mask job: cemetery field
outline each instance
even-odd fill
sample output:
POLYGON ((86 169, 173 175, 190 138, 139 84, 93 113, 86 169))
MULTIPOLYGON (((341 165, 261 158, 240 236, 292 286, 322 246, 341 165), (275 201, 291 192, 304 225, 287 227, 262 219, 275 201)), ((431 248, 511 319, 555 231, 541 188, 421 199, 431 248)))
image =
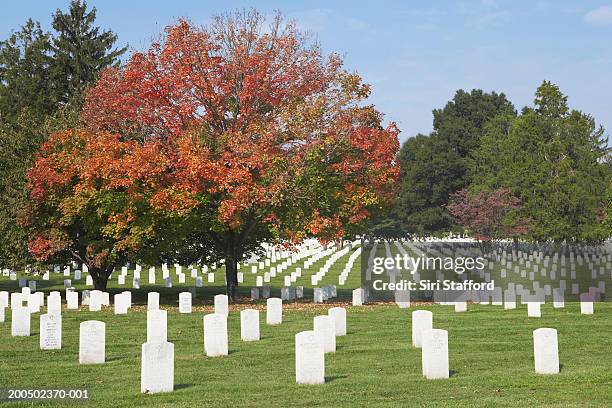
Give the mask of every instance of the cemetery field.
MULTIPOLYGON (((320 385, 299 385, 295 383, 294 337, 299 331, 312 330, 313 316, 326 313, 331 305, 306 303, 284 305, 283 323, 277 326, 265 325, 265 303, 258 303, 261 312, 261 341, 241 342, 239 310, 248 304, 231 305, 228 319, 229 355, 224 357, 205 357, 203 350, 203 314, 212 312, 212 306, 194 304, 193 314, 179 314, 176 307, 160 306, 168 311, 168 340, 175 345, 175 393, 144 395, 140 392, 141 344, 146 341, 146 307, 135 305, 127 315, 114 315, 111 307, 98 312, 63 310, 62 350, 42 352, 39 348, 39 314, 32 314, 32 336, 11 338, 9 309, 4 323, 0 323, 0 388, 88 388, 92 399, 81 406, 117 407, 140 406, 166 407, 171 406, 258 406, 282 407, 293 406, 526 406, 602 407, 611 405, 612 397, 612 304, 596 302, 594 315, 581 315, 578 303, 567 303, 565 309, 553 309, 551 304, 542 305, 542 318, 528 318, 525 304, 514 310, 503 310, 503 306, 469 304, 468 313, 455 313, 452 306, 412 304, 409 309, 400 309, 395 304, 347 307, 348 335, 337 339, 337 351, 325 355, 326 384, 320 385), (434 327, 448 330, 451 377, 447 380, 425 380, 421 373, 421 350, 411 347, 411 312, 417 309, 432 310, 434 327), (539 375, 534 373, 532 331, 541 327, 552 327, 558 330, 561 371, 556 375, 539 375), (78 365, 79 323, 86 320, 100 320, 106 322, 106 363, 102 365, 78 365)), ((72 403, 49 402, 11 403, 6 406, 65 406, 72 403)))

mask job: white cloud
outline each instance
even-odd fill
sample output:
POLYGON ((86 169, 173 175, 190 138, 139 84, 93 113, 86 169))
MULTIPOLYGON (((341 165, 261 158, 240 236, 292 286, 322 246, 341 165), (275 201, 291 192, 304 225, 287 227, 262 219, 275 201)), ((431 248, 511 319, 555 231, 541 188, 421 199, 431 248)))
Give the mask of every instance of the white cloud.
POLYGON ((600 6, 600 7, 589 12, 584 16, 585 23, 596 25, 601 25, 612 24, 612 6, 600 6))

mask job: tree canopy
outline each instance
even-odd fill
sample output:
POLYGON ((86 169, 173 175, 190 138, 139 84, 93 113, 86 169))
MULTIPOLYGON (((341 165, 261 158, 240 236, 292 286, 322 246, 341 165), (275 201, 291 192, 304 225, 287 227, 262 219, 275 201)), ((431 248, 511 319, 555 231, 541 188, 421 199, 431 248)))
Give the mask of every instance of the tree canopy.
MULTIPOLYGON (((101 158, 89 165, 93 152, 107 144, 118 146, 125 158, 108 155, 107 165, 127 171, 108 171, 109 181, 99 180, 90 185, 96 191, 107 185, 114 195, 132 197, 107 213, 98 211, 99 201, 90 207, 81 206, 80 219, 97 219, 90 228, 115 248, 124 237, 109 233, 129 221, 140 208, 170 217, 180 227, 173 232, 149 227, 152 234, 132 247, 134 257, 149 239, 165 242, 161 257, 203 262, 222 257, 226 264, 228 293, 233 298, 237 284, 236 263, 266 240, 296 241, 315 236, 328 241, 356 231, 374 213, 390 203, 398 171, 395 157, 399 147, 395 124, 382 128, 382 114, 366 103, 371 89, 357 74, 345 71, 338 55, 324 56, 318 44, 310 41, 292 24, 278 15, 266 30, 263 16, 253 10, 218 16, 209 27, 198 27, 184 20, 167 28, 165 37, 143 53, 134 53, 124 66, 105 70, 94 87, 87 92, 81 117, 85 127, 68 132, 79 136, 77 144, 83 145, 82 166, 70 165, 75 172, 57 188, 44 179, 61 159, 39 156, 30 177, 33 201, 39 185, 41 207, 34 210, 39 223, 32 223, 32 243, 46 250, 37 252, 42 260, 67 249, 83 235, 73 228, 76 220, 64 219, 64 239, 49 233, 56 218, 66 210, 65 202, 73 203, 82 193, 81 183, 89 183, 89 171, 101 158), (152 184, 142 171, 162 164, 159 180, 152 184), (134 159, 135 150, 156 153, 134 159), (51 211, 39 210, 51 203, 51 211)), ((64 157, 74 155, 72 143, 45 147, 64 157)), ((93 249, 99 256, 108 257, 111 253, 93 249)), ((107 174, 96 170, 95 178, 107 174)), ((63 141, 67 134, 53 137, 63 141)))
POLYGON ((29 20, 6 40, 0 42, 0 194, 0 235, 4 236, 0 243, 0 261, 4 266, 21 267, 33 260, 28 256, 26 232, 15 221, 18 216, 17 211, 27 202, 26 181, 26 171, 32 165, 34 154, 51 132, 66 126, 73 126, 78 118, 76 114, 80 109, 82 91, 86 85, 96 79, 101 70, 116 63, 124 49, 112 49, 117 37, 110 31, 102 31, 95 26, 96 8, 88 10, 85 2, 72 1, 68 12, 56 11, 53 16, 53 32, 43 32, 40 23, 29 20))

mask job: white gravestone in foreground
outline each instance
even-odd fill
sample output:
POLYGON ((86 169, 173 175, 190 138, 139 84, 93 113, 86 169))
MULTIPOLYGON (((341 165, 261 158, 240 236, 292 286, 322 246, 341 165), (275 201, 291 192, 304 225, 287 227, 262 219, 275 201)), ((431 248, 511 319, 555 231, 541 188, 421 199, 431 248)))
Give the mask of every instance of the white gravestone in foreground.
POLYGON ((204 328, 204 351, 207 356, 211 357, 228 355, 228 343, 227 322, 227 318, 225 314, 212 313, 204 316, 203 320, 204 328))
POLYGON ((363 304, 363 289, 359 288, 353 290, 352 295, 352 305, 355 306, 362 306, 363 304))
POLYGON ((79 356, 79 364, 103 364, 105 361, 105 322, 92 320, 81 322, 80 327, 79 356))
POLYGON ((421 310, 417 310, 412 312, 412 343, 413 347, 418 348, 422 347, 422 336, 425 331, 432 329, 433 325, 433 315, 431 311, 421 310))
POLYGON ((590 293, 580 294, 580 308, 581 314, 590 315, 594 314, 594 310, 593 301, 595 296, 590 293))
POLYGON ((128 308, 131 308, 132 304, 132 295, 130 291, 122 291, 124 292, 120 292, 125 296, 126 301, 128 305, 128 308))
POLYGON ((40 350, 50 350, 61 349, 62 343, 62 319, 61 314, 47 314, 40 315, 40 350))
POLYGON ((22 294, 18 292, 14 292, 10 294, 10 304, 12 309, 18 307, 22 307, 23 305, 24 298, 22 294))
POLYGON ((114 312, 116 315, 120 315, 127 314, 128 312, 128 308, 127 297, 124 293, 114 294, 114 312))
POLYGON ((151 310, 147 312, 147 342, 161 341, 163 342, 167 341, 167 312, 164 310, 151 310))
POLYGON ((467 302, 465 301, 456 301, 458 302, 454 302, 454 311, 457 312, 467 312, 467 302))
POLYGON ((221 314, 227 316, 228 314, 228 299, 227 295, 220 294, 214 296, 214 313, 217 314, 221 314))
POLYGON ((147 304, 147 310, 149 311, 154 310, 158 310, 159 309, 159 305, 160 295, 158 292, 149 292, 147 296, 148 299, 147 304))
POLYGON ((12 309, 11 326, 11 334, 13 337, 22 336, 30 336, 31 316, 30 311, 28 307, 20 306, 16 306, 12 309))
POLYGON ((555 374, 559 373, 559 364, 558 345, 557 330, 550 328, 541 328, 533 331, 534 353, 535 371, 539 374, 555 374))
POLYGON ((269 325, 277 325, 282 323, 282 300, 279 298, 267 298, 266 322, 269 325))
POLYGON ((5 321, 5 306, 1 305, 0 306, 0 323, 4 323, 5 321))
POLYGON ((313 331, 303 331, 295 335, 295 360, 296 382, 299 384, 323 384, 325 381, 325 361, 323 341, 319 335, 313 331))
POLYGON ((89 311, 101 311, 103 300, 103 296, 101 291, 97 290, 94 290, 90 292, 89 308, 89 311))
POLYGON ((334 320, 335 334, 337 336, 345 336, 347 332, 346 313, 346 309, 341 307, 333 307, 328 310, 328 315, 334 320))
POLYGON ((321 316, 315 316, 313 322, 313 327, 314 331, 322 340, 325 353, 334 352, 336 351, 336 343, 334 321, 332 317, 325 315, 321 316))
POLYGON ((78 309, 79 305, 78 301, 79 297, 78 292, 74 291, 70 291, 66 293, 67 307, 67 309, 72 309, 70 310, 78 309))
POLYGON ((9 305, 9 295, 8 291, 0 291, 0 307, 8 307, 9 305))
POLYGON ((142 345, 141 380, 141 392, 149 394, 165 392, 172 392, 174 388, 174 344, 167 342, 147 342, 142 345))
POLYGON ((540 308, 541 304, 538 302, 531 302, 531 301, 527 303, 528 307, 528 317, 534 317, 538 318, 541 317, 541 312, 540 308))
POLYGON ((61 297, 58 292, 58 294, 52 294, 47 297, 47 313, 61 313, 61 297))
POLYGON ((241 339, 244 341, 256 341, 260 340, 259 313, 259 311, 255 309, 245 309, 240 312, 241 320, 241 339))
POLYGON ((448 336, 448 331, 440 329, 430 329, 422 332, 422 366, 423 376, 429 379, 444 379, 449 378, 448 336))
POLYGON ((182 292, 180 293, 179 294, 179 313, 188 314, 192 312, 192 296, 191 292, 182 292))
POLYGON ((39 292, 37 293, 29 293, 27 303, 31 313, 39 313, 40 311, 41 302, 39 294, 43 292, 39 292))

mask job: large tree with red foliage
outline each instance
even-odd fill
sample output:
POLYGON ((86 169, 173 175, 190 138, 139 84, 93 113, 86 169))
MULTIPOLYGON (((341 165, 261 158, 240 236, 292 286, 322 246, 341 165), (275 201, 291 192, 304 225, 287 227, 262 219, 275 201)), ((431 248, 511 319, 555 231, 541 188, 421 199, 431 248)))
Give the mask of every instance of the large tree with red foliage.
POLYGON ((165 213, 154 209, 149 202, 151 197, 169 182, 167 172, 169 163, 161 151, 161 144, 154 142, 144 144, 131 140, 121 140, 119 135, 101 131, 95 133, 85 129, 75 129, 54 133, 42 146, 36 157, 34 166, 28 173, 30 200, 23 212, 21 221, 30 233, 29 249, 34 256, 41 260, 52 262, 78 261, 87 265, 97 289, 105 289, 107 280, 115 267, 124 263, 144 248, 156 248, 156 231, 163 228, 173 228, 173 221, 165 213))
MULTIPOLYGON (((366 103, 371 88, 356 74, 345 71, 338 55, 324 56, 316 43, 312 43, 291 24, 277 16, 267 28, 261 14, 251 11, 217 17, 210 26, 200 28, 182 20, 166 29, 166 35, 143 53, 135 53, 124 66, 106 70, 88 93, 81 117, 90 135, 114 135, 118 143, 126 143, 144 149, 155 147, 158 161, 163 168, 155 182, 132 181, 131 187, 148 214, 160 214, 182 225, 181 234, 164 234, 165 258, 191 262, 225 259, 228 294, 233 298, 237 285, 237 261, 257 249, 262 241, 280 239, 294 242, 313 235, 330 241, 355 232, 371 214, 389 203, 398 171, 395 158, 398 149, 397 130, 394 124, 382 127, 382 114, 366 103)), ((139 168, 139 161, 130 164, 139 168)))

